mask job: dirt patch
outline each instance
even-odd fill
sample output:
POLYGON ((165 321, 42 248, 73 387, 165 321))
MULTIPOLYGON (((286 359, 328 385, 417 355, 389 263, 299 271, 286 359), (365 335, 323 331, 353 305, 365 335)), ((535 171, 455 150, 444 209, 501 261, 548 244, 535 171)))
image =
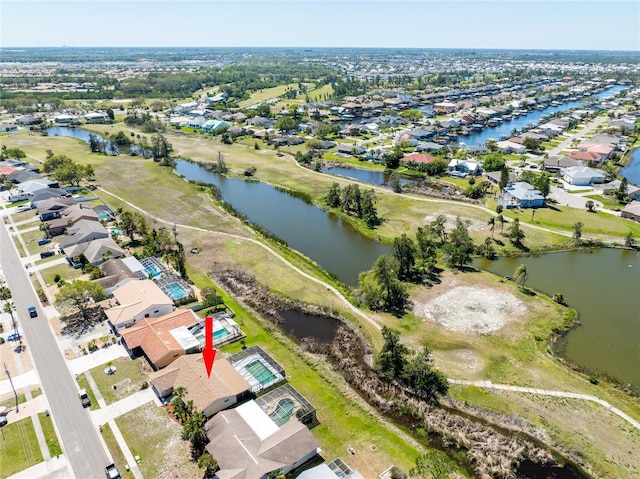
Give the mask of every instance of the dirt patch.
POLYGON ((448 330, 481 334, 490 333, 501 329, 506 323, 523 315, 528 312, 526 305, 511 294, 494 289, 475 286, 458 286, 439 296, 425 303, 415 302, 414 313, 419 317, 439 323, 448 330))
POLYGON ((450 374, 457 374, 478 373, 482 371, 485 365, 485 361, 480 354, 469 349, 458 349, 449 351, 441 351, 433 352, 434 362, 435 367, 443 370, 450 374))
MULTIPOLYGON (((465 218, 462 220, 469 221, 469 231, 489 231, 489 226, 486 222, 465 218)), ((445 226, 445 230, 448 232, 452 231, 455 227, 456 221, 456 216, 449 214, 444 214, 447 220, 445 226)), ((433 222, 440 214, 438 213, 434 213, 424 217, 424 221, 427 223, 433 222)))

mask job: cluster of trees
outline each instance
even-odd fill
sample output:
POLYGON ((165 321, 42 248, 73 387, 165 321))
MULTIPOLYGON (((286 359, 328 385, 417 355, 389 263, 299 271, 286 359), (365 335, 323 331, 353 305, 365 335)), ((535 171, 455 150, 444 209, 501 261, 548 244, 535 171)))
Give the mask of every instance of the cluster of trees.
POLYGON ((0 160, 13 159, 20 160, 26 158, 24 151, 18 148, 9 148, 8 149, 6 145, 2 145, 0 149, 0 160))
POLYGON ((55 300, 55 306, 61 313, 72 313, 79 312, 85 322, 89 320, 89 312, 95 303, 106 299, 106 294, 103 288, 97 283, 91 281, 75 280, 70 283, 59 282, 59 290, 55 300))
POLYGON ((181 435, 182 439, 190 442, 192 457, 196 460, 199 467, 204 470, 205 477, 211 477, 219 468, 217 461, 204 449, 208 441, 204 428, 206 421, 206 417, 201 411, 197 411, 192 400, 185 401, 184 398, 187 392, 186 388, 179 386, 174 389, 173 396, 171 403, 173 413, 175 417, 183 426, 183 430, 181 435))
POLYGON ((376 367, 380 375, 385 379, 397 381, 411 388, 420 396, 434 402, 438 396, 448 393, 448 382, 445 376, 439 371, 434 369, 429 348, 425 346, 419 351, 414 353, 406 346, 400 342, 400 332, 384 326, 382 332, 384 344, 376 360, 376 367))
POLYGON ((540 191, 543 197, 546 199, 550 192, 550 175, 545 172, 537 174, 527 170, 521 172, 519 177, 519 181, 525 182, 530 184, 540 191))
POLYGON ((54 155, 49 149, 47 153, 47 158, 43 164, 43 172, 51 176, 61 183, 71 184, 73 186, 78 186, 83 179, 90 180, 94 178, 94 171, 92 165, 81 165, 76 163, 65 155, 54 155))
POLYGON ((376 198, 373 189, 366 190, 362 192, 357 184, 351 184, 347 186, 342 190, 336 181, 331 186, 329 191, 325 197, 325 203, 332 208, 340 208, 349 215, 361 218, 369 228, 373 228, 381 222, 378 216, 375 206, 376 198))
POLYGON ((123 121, 127 126, 132 127, 137 126, 141 127, 142 131, 146 133, 160 132, 165 131, 165 126, 163 122, 155 119, 147 112, 139 112, 136 110, 129 110, 123 121))
POLYGON ((464 221, 458 217, 454 228, 447 234, 446 229, 446 215, 440 215, 427 226, 418 228, 414 240, 405 234, 395 239, 389 252, 376 260, 371 271, 360 275, 360 286, 365 304, 373 310, 400 311, 404 308, 408 295, 404 282, 419 282, 434 272, 439 252, 442 251, 448 264, 453 267, 461 268, 470 263, 475 246, 468 232, 469 221, 464 221))

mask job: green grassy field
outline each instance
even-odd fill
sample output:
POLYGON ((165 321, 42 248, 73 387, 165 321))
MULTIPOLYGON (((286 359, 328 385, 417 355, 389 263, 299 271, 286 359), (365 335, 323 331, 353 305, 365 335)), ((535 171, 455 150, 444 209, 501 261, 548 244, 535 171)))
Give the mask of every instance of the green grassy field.
POLYGON ((6 478, 18 472, 22 471, 43 461, 43 457, 35 434, 35 430, 31 418, 29 417, 16 422, 11 422, 3 427, 0 436, 0 477, 6 478))
POLYGON ((147 376, 151 369, 144 358, 140 358, 133 361, 127 358, 120 358, 114 361, 112 365, 116 368, 116 372, 110 376, 103 371, 107 368, 107 364, 99 366, 91 370, 91 374, 106 403, 110 404, 126 397, 140 390, 142 385, 147 382, 147 376), (115 384, 116 388, 112 388, 115 384))
POLYGON ((135 477, 131 470, 127 471, 125 466, 127 466, 127 462, 109 424, 105 424, 102 428, 102 437, 106 444, 115 464, 123 479, 131 479, 135 477))
POLYGON ((238 106, 241 108, 246 108, 253 105, 282 96, 288 88, 298 89, 298 82, 285 85, 282 85, 271 88, 267 88, 256 92, 251 95, 249 99, 238 102, 238 106))
POLYGON ((45 413, 38 413, 38 418, 41 424, 50 455, 54 457, 63 453, 58 440, 53 424, 51 417, 46 415, 45 413))

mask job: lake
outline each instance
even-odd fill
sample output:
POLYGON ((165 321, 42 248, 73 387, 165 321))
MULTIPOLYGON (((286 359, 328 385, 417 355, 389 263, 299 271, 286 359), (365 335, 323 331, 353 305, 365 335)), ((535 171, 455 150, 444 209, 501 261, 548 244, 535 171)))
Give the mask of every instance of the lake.
POLYGON ((602 371, 624 383, 630 383, 640 390, 640 295, 638 289, 640 285, 640 252, 616 249, 600 249, 592 252, 580 251, 552 253, 532 257, 516 258, 501 258, 497 260, 476 260, 474 265, 502 276, 512 276, 517 266, 523 264, 527 267, 529 278, 526 285, 550 295, 562 293, 570 306, 578 310, 581 325, 571 330, 562 340, 559 348, 570 361, 589 370, 602 371))
POLYGON ((207 170, 197 164, 182 160, 177 160, 175 169, 177 173, 187 179, 216 185, 221 190, 222 198, 251 221, 261 226, 286 242, 291 247, 318 263, 322 268, 334 274, 343 282, 352 286, 357 286, 359 273, 370 269, 377 258, 387 252, 388 247, 378 242, 365 237, 350 224, 337 216, 278 190, 267 184, 226 177, 207 170))
MULTIPOLYGON (((336 166, 326 168, 322 168, 321 172, 353 179, 358 181, 380 186, 388 186, 391 175, 382 171, 357 168, 349 168, 336 166)), ((415 184, 420 182, 422 180, 402 177, 398 178, 400 184, 415 184)))
MULTIPOLYGON (((88 145, 90 142, 90 136, 91 132, 78 128, 57 126, 55 127, 51 127, 46 129, 48 136, 62 136, 76 138, 85 141, 88 145)), ((105 152, 114 156, 119 154, 119 149, 117 145, 97 134, 96 135, 100 141, 106 141, 105 152)))

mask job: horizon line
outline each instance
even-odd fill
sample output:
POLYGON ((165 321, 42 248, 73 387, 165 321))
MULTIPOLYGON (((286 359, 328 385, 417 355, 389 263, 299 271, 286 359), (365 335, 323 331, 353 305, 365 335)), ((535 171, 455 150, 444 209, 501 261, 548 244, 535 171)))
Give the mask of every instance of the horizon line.
POLYGON ((247 48, 256 49, 285 49, 298 50, 321 49, 347 49, 392 50, 467 50, 471 51, 482 50, 507 51, 542 51, 583 52, 617 52, 640 53, 640 49, 635 50, 610 48, 610 49, 558 48, 543 47, 519 48, 483 47, 426 47, 404 46, 379 47, 373 46, 293 46, 285 45, 263 46, 216 46, 194 45, 186 46, 164 45, 160 46, 140 45, 122 45, 118 46, 96 45, 92 46, 86 45, 61 45, 57 46, 47 45, 42 45, 28 46, 17 45, 13 46, 0 46, 0 51, 12 49, 31 49, 42 48, 59 49, 63 48, 68 49, 93 48, 113 49, 124 48, 147 48, 166 49, 170 48, 191 49, 205 48, 210 49, 220 48, 239 49, 247 48))

